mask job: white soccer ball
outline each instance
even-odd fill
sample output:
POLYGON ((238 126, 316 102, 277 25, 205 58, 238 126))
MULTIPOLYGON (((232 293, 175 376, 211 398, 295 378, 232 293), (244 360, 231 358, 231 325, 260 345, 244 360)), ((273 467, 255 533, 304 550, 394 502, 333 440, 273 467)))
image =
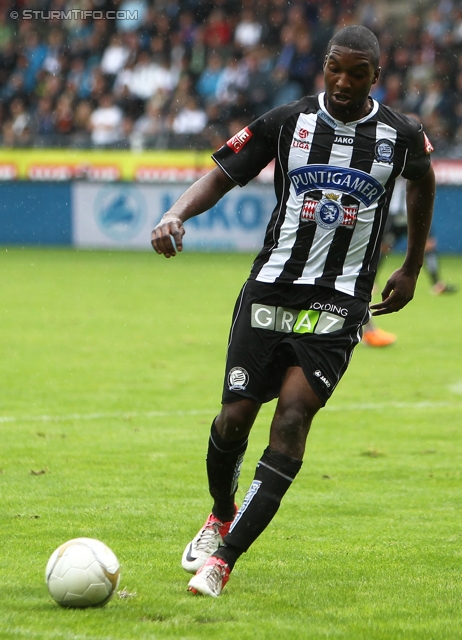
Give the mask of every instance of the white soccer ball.
POLYGON ((61 606, 82 608, 94 606, 103 606, 108 602, 118 587, 120 579, 120 566, 117 558, 110 548, 100 541, 95 539, 82 537, 70 540, 57 548, 51 556, 47 564, 45 574, 46 583, 51 596, 61 606))

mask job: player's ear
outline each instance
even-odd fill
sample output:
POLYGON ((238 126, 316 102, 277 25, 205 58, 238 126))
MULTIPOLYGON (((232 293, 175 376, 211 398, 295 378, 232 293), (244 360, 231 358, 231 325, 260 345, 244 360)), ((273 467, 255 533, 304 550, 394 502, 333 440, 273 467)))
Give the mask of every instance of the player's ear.
POLYGON ((372 85, 376 84, 378 81, 380 77, 381 71, 381 67, 378 67, 374 72, 372 83, 372 85))

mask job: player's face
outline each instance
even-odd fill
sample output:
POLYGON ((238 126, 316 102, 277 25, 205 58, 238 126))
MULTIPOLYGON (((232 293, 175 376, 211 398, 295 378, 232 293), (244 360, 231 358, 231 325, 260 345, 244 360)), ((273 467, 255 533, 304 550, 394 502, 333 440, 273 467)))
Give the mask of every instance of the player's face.
POLYGON ((344 122, 353 122, 366 116, 370 109, 368 97, 371 86, 377 82, 381 69, 374 69, 368 53, 352 50, 347 47, 333 45, 325 58, 324 67, 324 77, 326 92, 326 108, 334 118, 344 122))

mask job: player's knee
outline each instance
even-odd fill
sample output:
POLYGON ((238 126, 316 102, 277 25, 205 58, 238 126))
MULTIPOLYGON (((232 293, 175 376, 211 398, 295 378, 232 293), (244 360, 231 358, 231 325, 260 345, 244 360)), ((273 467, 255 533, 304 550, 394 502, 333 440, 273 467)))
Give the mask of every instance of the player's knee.
POLYGON ((290 407, 278 415, 273 424, 273 430, 280 440, 292 444, 297 442, 304 441, 308 432, 311 422, 311 416, 301 407, 290 407))
POLYGON ((260 406, 252 401, 248 401, 244 401, 223 405, 220 413, 216 421, 216 427, 221 437, 225 440, 230 441, 242 438, 248 435, 257 415, 260 406))
POLYGON ((288 455, 301 458, 304 450, 306 440, 311 424, 313 418, 317 411, 318 407, 313 407, 309 404, 301 402, 284 403, 279 405, 271 427, 271 441, 277 450, 288 455))

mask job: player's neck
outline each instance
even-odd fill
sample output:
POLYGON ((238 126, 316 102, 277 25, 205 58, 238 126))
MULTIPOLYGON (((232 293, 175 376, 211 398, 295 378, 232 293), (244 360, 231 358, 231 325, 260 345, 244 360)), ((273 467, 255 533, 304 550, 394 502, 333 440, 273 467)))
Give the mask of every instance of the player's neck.
POLYGON ((369 96, 364 103, 358 109, 341 111, 341 113, 337 110, 332 108, 329 104, 325 95, 324 98, 324 104, 326 109, 331 116, 344 124, 361 120, 371 113, 373 109, 373 101, 369 96))

